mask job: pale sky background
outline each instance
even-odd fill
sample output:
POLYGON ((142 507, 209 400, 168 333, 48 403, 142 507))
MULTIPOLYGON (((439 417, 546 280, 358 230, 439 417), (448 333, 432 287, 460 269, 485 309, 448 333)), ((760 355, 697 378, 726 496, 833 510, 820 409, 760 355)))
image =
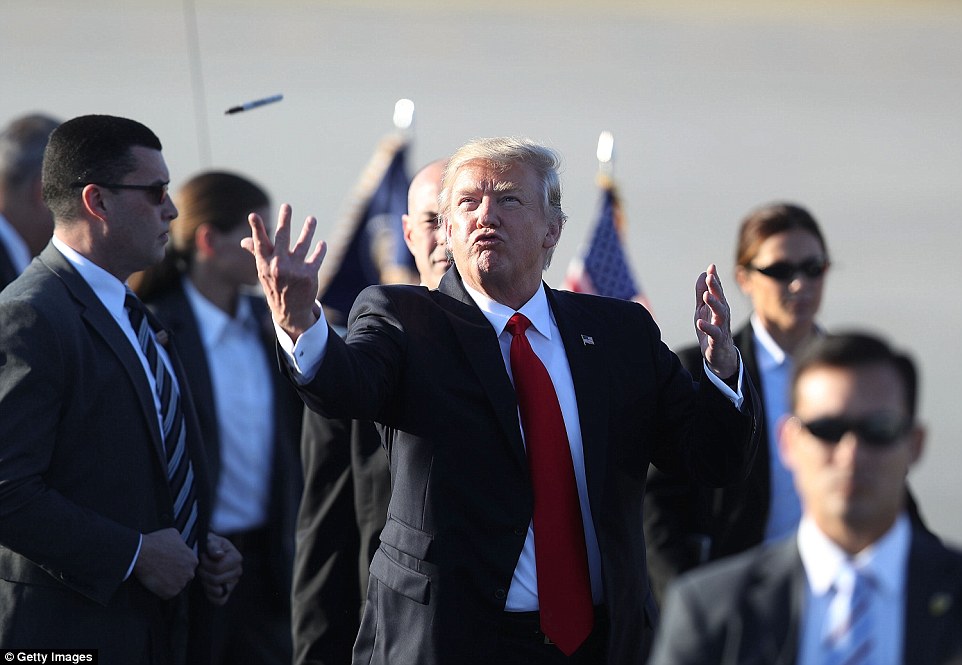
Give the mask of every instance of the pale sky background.
POLYGON ((595 145, 602 129, 615 135, 615 173, 626 204, 630 258, 670 346, 693 342, 692 318, 694 278, 711 262, 718 263, 739 326, 750 310, 731 277, 737 223, 750 208, 777 198, 808 206, 823 225, 833 258, 821 320, 828 329, 867 325, 914 352, 923 368, 922 416, 930 431, 928 454, 910 478, 932 528, 959 545, 962 541, 960 374, 960 215, 962 211, 962 3, 947 1, 856 2, 734 1, 451 2, 156 0, 1 0, 0 8, 0 123, 38 109, 65 118, 93 112, 123 115, 143 121, 160 135, 175 188, 198 170, 213 167, 240 171, 265 185, 277 202, 291 202, 297 219, 314 213, 325 238, 347 206, 349 193, 379 138, 390 131, 395 100, 411 97, 417 108, 409 170, 450 152, 471 137, 524 134, 557 148, 564 157, 564 204, 570 220, 545 280, 558 286, 569 260, 588 233, 597 205, 595 145), (284 102, 233 117, 222 114, 232 104, 283 92, 284 102))

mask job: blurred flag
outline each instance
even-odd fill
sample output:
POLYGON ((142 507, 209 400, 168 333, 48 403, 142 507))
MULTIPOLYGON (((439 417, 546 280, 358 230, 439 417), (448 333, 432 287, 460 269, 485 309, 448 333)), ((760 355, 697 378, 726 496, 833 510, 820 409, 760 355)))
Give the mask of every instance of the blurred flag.
POLYGON ((632 274, 622 240, 624 217, 619 197, 612 179, 603 173, 599 178, 599 184, 602 190, 601 210, 589 242, 581 247, 569 264, 562 288, 572 291, 596 294, 639 302, 650 310, 649 303, 632 274))
POLYGON ((328 241, 328 251, 319 276, 319 298, 331 323, 337 326, 345 325, 349 311, 361 290, 370 285, 382 283, 418 283, 416 267, 403 239, 402 215, 407 212, 407 194, 410 182, 406 167, 407 142, 399 136, 391 135, 381 140, 351 195, 348 214, 337 224, 328 241))

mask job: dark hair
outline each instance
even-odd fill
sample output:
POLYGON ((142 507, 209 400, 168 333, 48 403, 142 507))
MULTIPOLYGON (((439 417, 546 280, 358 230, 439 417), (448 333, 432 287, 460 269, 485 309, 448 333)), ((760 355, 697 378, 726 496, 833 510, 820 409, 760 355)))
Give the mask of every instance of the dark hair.
POLYGON ((128 280, 130 285, 143 299, 148 300, 173 286, 190 268, 194 256, 196 232, 201 225, 208 224, 224 234, 246 224, 249 213, 270 204, 268 195, 261 187, 250 180, 234 173, 218 171, 209 171, 194 176, 179 189, 175 198, 180 215, 170 223, 170 240, 163 262, 128 280))
POLYGON ((40 175, 44 151, 51 133, 59 124, 58 120, 42 114, 30 114, 16 119, 0 132, 0 188, 13 188, 18 187, 40 175))
POLYGON ((775 202, 760 207, 747 214, 740 227, 736 252, 736 266, 748 267, 757 254, 762 243, 770 237, 788 231, 796 229, 807 231, 817 239, 828 260, 828 249, 818 224, 809 211, 798 205, 781 202, 775 202))
POLYGON ((800 377, 807 371, 817 367, 856 368, 879 364, 888 365, 895 369, 902 381, 905 392, 907 412, 913 420, 917 411, 918 374, 914 361, 906 354, 892 349, 884 340, 869 333, 854 331, 826 335, 818 337, 805 346, 795 361, 791 387, 792 409, 796 406, 796 388, 800 377))
POLYGON ((134 120, 106 115, 86 115, 63 122, 51 135, 44 154, 42 176, 42 193, 44 201, 57 219, 71 218, 79 211, 80 191, 75 185, 95 182, 118 183, 129 173, 136 169, 137 163, 131 153, 131 148, 138 146, 162 151, 161 141, 149 128, 134 120))

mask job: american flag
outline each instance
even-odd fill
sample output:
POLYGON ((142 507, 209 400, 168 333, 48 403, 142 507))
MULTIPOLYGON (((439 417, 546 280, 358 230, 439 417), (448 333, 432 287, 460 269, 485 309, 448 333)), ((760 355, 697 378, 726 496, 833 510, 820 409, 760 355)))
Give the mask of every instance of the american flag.
POLYGON ((619 197, 614 184, 610 177, 603 175, 598 179, 602 190, 600 212, 589 241, 581 247, 578 253, 570 262, 564 279, 563 288, 571 291, 595 294, 640 302, 650 309, 649 304, 633 275, 622 241, 622 234, 624 226, 624 216, 619 197))
POLYGON ((335 325, 343 325, 358 294, 367 286, 382 283, 418 283, 418 278, 413 259, 403 239, 402 217, 407 211, 407 194, 410 183, 406 168, 407 142, 399 136, 389 135, 380 142, 352 193, 348 212, 337 225, 328 243, 329 250, 320 272, 319 298, 330 321, 335 325))

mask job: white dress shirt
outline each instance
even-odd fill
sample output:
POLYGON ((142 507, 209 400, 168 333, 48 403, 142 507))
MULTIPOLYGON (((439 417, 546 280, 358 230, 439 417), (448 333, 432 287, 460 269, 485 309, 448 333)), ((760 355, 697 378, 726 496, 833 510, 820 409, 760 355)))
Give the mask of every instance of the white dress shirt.
POLYGON ((241 297, 233 318, 205 298, 186 277, 183 281, 185 294, 197 320, 209 368, 219 432, 220 456, 220 470, 211 522, 213 531, 228 534, 251 530, 263 525, 267 519, 273 461, 274 410, 273 389, 269 360, 259 336, 259 329, 248 300, 241 297))
MULTIPOLYGON (((87 283, 123 332, 139 358, 153 395, 160 431, 163 432, 160 402, 153 373, 137 339, 124 305, 128 288, 115 277, 74 250, 56 236, 51 241, 87 283)), ((156 343, 158 354, 167 367, 170 377, 179 390, 178 380, 163 345, 156 343)), ((142 541, 142 535, 136 552, 124 579, 129 577, 139 554, 142 541)))
POLYGON ((797 542, 807 580, 805 602, 799 634, 799 654, 798 665, 819 665, 825 662, 828 652, 826 641, 831 621, 833 585, 847 567, 870 574, 874 578, 875 587, 872 597, 874 657, 873 665, 896 665, 902 662, 904 638, 907 566, 911 537, 911 530, 908 517, 903 513, 885 535, 853 558, 846 553, 817 528, 813 520, 807 517, 802 519, 798 529, 797 542))

